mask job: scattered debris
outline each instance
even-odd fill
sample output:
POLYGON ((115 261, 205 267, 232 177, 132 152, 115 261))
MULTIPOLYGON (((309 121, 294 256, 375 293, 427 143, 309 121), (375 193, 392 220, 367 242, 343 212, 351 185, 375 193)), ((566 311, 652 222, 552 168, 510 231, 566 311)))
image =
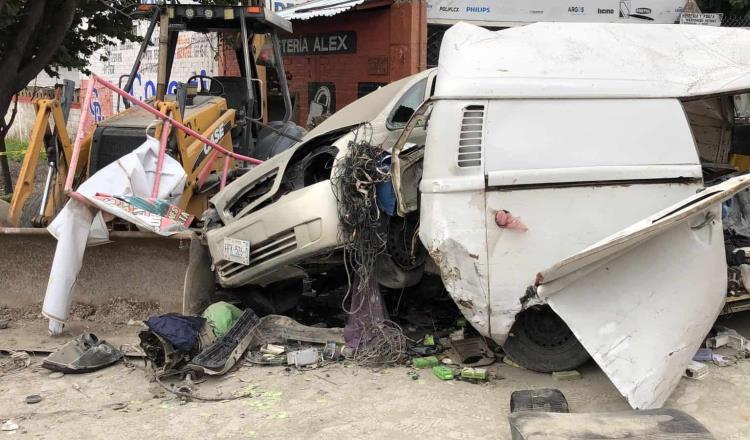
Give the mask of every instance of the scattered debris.
POLYGON ((287 363, 294 366, 299 367, 312 365, 318 363, 320 359, 320 355, 319 351, 315 348, 308 348, 308 349, 296 351, 288 352, 287 355, 287 363))
POLYGON ((505 355, 502 360, 504 364, 505 364, 512 367, 521 369, 525 369, 525 368, 515 362, 510 356, 506 355, 505 355))
POLYGON ((279 355, 285 352, 287 350, 284 346, 272 344, 265 344, 260 350, 261 353, 268 354, 279 355))
POLYGON ((488 372, 486 368, 481 368, 463 367, 460 373, 460 377, 464 379, 478 380, 482 381, 486 381, 488 378, 488 372))
POLYGON ((691 361, 686 368, 684 376, 691 379, 700 380, 704 379, 709 373, 709 369, 708 366, 700 362, 695 361, 691 361))
POLYGON ((553 378, 558 381, 565 381, 576 380, 581 379, 581 374, 576 370, 571 370, 567 371, 563 371, 553 372, 552 373, 553 378))
POLYGON ((73 389, 74 389, 86 397, 90 399, 91 398, 88 394, 83 391, 78 383, 73 382, 71 385, 72 385, 73 389))
POLYGON ((207 321, 206 318, 194 316, 186 316, 175 314, 167 314, 163 315, 150 317, 145 321, 150 331, 167 340, 175 349, 187 352, 194 350, 198 343, 199 339, 199 331, 207 321))
POLYGON ((463 340, 465 336, 463 327, 461 328, 450 333, 449 337, 451 341, 456 341, 463 340))
POLYGON ((511 394, 510 403, 510 407, 511 413, 526 411, 539 412, 569 413, 569 406, 567 400, 561 390, 545 388, 546 389, 524 390, 515 391, 511 394))
POLYGON ((693 361, 704 362, 709 361, 713 361, 713 351, 709 348, 699 348, 696 353, 693 357, 693 361))
POLYGON ((242 357, 252 341, 254 330, 259 322, 259 317, 249 308, 243 312, 241 316, 230 329, 227 333, 207 347, 191 360, 189 367, 194 370, 198 371, 211 375, 221 375, 225 373, 234 366, 237 361, 242 357))
POLYGON ((66 373, 85 373, 97 370, 113 364, 121 359, 124 355, 120 351, 110 344, 103 340, 99 340, 93 333, 84 333, 67 343, 59 349, 50 355, 43 361, 42 366, 50 370, 66 373))
POLYGON ((206 308, 202 315, 206 320, 212 329, 214 334, 217 339, 225 335, 240 318, 243 312, 237 307, 226 302, 221 301, 212 304, 206 308))
POLYGON ((52 379, 55 379, 62 378, 65 374, 61 372, 51 372, 48 377, 52 379))
POLYGON ((2 431, 15 431, 19 429, 19 425, 14 422, 11 420, 7 420, 7 421, 3 423, 0 427, 1 432, 2 431))
POLYGON ((11 319, 0 319, 0 329, 4 329, 8 328, 10 320, 11 319))
POLYGON ((716 353, 715 352, 712 356, 713 363, 718 366, 723 367, 736 364, 736 359, 731 358, 727 356, 716 353))
POLYGON ((42 401, 42 397, 40 395, 34 394, 32 395, 26 396, 25 401, 28 404, 34 404, 38 403, 42 401))
POLYGON ((427 356, 429 357, 414 358, 412 359, 413 367, 421 369, 427 368, 431 368, 440 365, 440 361, 434 356, 427 356))
POLYGON ((442 380, 453 380, 455 376, 454 371, 450 368, 443 365, 440 365, 432 367, 433 374, 437 377, 442 380))
POLYGON ((738 351, 745 352, 750 351, 750 340, 747 339, 734 330, 726 327, 718 327, 716 335, 707 339, 706 344, 706 348, 718 348, 726 346, 738 351))
POLYGON ((484 337, 475 337, 458 340, 451 340, 451 348, 456 354, 456 358, 459 363, 465 366, 476 367, 486 366, 494 363, 496 359, 495 354, 488 346, 484 337))
POLYGON ((31 364, 31 359, 30 355, 26 352, 22 351, 14 351, 10 352, 10 356, 6 358, 0 360, 0 376, 17 371, 23 369, 27 367, 31 364))

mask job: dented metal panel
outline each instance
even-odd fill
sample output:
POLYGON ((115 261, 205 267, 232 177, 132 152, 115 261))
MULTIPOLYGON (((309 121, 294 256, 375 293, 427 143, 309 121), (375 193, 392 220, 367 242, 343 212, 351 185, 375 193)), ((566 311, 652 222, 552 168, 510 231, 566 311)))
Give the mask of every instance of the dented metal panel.
POLYGON ((490 333, 488 276, 487 272, 486 235, 484 228, 484 198, 481 190, 472 193, 466 192, 450 194, 423 194, 423 205, 420 213, 421 217, 420 238, 434 261, 439 267, 444 285, 462 313, 475 329, 488 337, 490 333), (461 209, 455 208, 462 205, 461 209))
POLYGON ((490 296, 492 338, 499 343, 504 343, 517 315, 525 307, 521 300, 528 286, 533 284, 539 267, 548 267, 566 256, 581 250, 651 214, 660 210, 695 193, 700 187, 699 183, 685 184, 654 184, 568 187, 564 188, 544 188, 509 191, 486 191, 486 220, 491 298, 490 296), (495 213, 500 210, 506 210, 521 220, 529 229, 525 232, 499 228, 495 223, 495 213))
POLYGON ((538 273, 537 298, 548 303, 568 325, 579 340, 634 409, 659 408, 672 393, 689 362, 718 315, 724 303, 726 288, 726 267, 721 219, 720 202, 750 185, 750 176, 741 176, 705 190, 649 217, 538 273))

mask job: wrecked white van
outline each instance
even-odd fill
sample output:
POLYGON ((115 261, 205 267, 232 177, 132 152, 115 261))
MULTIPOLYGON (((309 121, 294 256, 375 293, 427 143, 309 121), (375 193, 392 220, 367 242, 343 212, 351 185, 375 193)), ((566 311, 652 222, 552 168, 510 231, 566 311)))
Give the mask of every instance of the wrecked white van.
MULTIPOLYGON (((428 99, 402 129, 390 130, 382 142, 385 150, 392 149, 392 178, 398 201, 397 230, 411 238, 416 231, 430 258, 414 255, 415 246, 387 250, 395 276, 376 277, 381 284, 409 284, 420 271, 437 271, 461 311, 479 332, 497 341, 517 363, 539 372, 575 368, 592 356, 634 408, 660 407, 675 387, 685 367, 721 310, 726 290, 726 272, 719 202, 750 185, 748 177, 737 177, 707 189, 703 185, 701 161, 727 163, 729 150, 724 96, 750 90, 750 34, 746 30, 692 26, 542 23, 495 32, 460 23, 445 33, 437 71, 388 86, 371 100, 381 103, 371 111, 373 120, 384 121, 412 89, 428 99)), ((330 182, 331 169, 350 141, 363 132, 351 128, 362 120, 321 133, 323 124, 305 138, 305 142, 245 174, 211 200, 215 209, 206 218, 206 240, 222 286, 266 285, 340 265, 337 209, 330 182)), ((348 106, 335 115, 340 121, 358 119, 348 106)))
MULTIPOLYGON (((634 408, 658 408, 667 399, 720 311, 726 293, 726 268, 719 202, 747 187, 750 182, 744 175, 707 189, 703 187, 701 161, 684 101, 706 99, 705 106, 718 96, 750 89, 750 32, 743 30, 694 26, 542 23, 496 32, 460 23, 447 31, 443 40, 434 97, 419 109, 401 137, 407 139, 410 127, 428 125, 425 151, 394 147, 394 179, 401 216, 420 209, 420 238, 439 268, 447 290, 476 329, 495 340, 517 363, 539 372, 576 368, 591 355, 634 408)), ((705 145, 700 154, 709 157, 726 145, 705 145)))

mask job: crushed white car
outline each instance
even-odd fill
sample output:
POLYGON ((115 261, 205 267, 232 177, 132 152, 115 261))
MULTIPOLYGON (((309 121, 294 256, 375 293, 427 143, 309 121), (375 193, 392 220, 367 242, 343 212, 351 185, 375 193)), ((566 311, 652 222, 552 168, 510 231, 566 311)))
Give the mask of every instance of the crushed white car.
MULTIPOLYGON (((410 117, 434 89, 435 69, 430 69, 385 86, 346 106, 307 134, 299 144, 256 167, 233 182, 211 200, 213 208, 206 220, 206 238, 220 285, 230 288, 248 285, 266 286, 275 282, 302 277, 307 274, 325 270, 327 257, 330 264, 340 265, 341 260, 328 254, 341 245, 336 201, 330 178, 336 159, 346 153, 349 142, 363 139, 388 151, 397 140, 410 117), (314 267, 304 267, 303 262, 315 259, 314 267)), ((383 268, 396 283, 407 283, 416 276, 389 266, 383 268)), ((408 141, 424 145, 425 133, 422 129, 414 131, 408 141)), ((396 217, 396 222, 405 223, 396 217)))

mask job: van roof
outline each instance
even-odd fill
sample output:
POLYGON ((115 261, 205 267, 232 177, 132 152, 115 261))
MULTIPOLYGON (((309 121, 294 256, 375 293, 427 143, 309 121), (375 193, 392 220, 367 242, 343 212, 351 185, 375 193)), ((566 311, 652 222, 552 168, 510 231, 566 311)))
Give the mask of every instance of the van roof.
POLYGON ((446 31, 441 47, 435 97, 536 98, 683 98, 745 92, 750 90, 750 30, 694 25, 628 24, 604 23, 539 23, 494 32, 462 22, 446 31))

